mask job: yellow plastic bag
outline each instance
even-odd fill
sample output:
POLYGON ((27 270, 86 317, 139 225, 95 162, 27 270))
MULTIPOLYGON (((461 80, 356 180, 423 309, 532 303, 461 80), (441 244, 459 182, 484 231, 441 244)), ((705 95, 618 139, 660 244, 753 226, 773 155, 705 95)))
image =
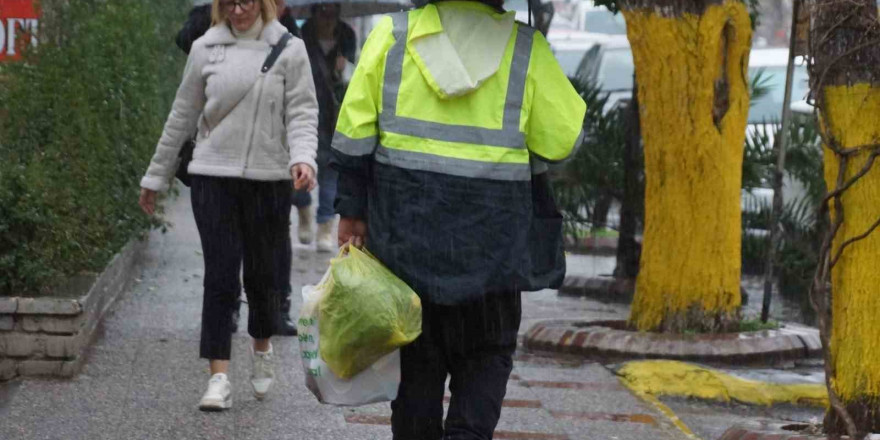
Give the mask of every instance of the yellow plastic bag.
POLYGON ((343 379, 351 378, 394 350, 415 340, 421 334, 422 316, 420 299, 407 285, 369 253, 348 245, 331 263, 330 274, 322 287, 325 293, 319 304, 319 315, 320 355, 332 372, 343 379))

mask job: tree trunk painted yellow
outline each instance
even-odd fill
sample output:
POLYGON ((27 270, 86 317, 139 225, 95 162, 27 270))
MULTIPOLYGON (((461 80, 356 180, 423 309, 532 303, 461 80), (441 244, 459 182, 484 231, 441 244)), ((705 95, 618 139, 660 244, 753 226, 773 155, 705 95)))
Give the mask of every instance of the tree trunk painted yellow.
MULTIPOLYGON (((866 402, 880 403, 880 351, 877 346, 880 336, 880 272, 880 229, 864 240, 854 243, 845 250, 832 272, 832 309, 831 354, 837 372, 832 384, 845 403, 866 402)), ((833 86, 824 88, 825 102, 823 122, 842 148, 852 148, 880 143, 880 87, 861 83, 850 86, 833 86)), ((832 258, 844 241, 867 232, 880 217, 880 157, 871 170, 842 196, 844 222, 834 242, 832 258)), ((839 158, 826 147, 825 154, 825 176, 830 192, 836 188, 839 172, 839 158)), ((870 153, 866 148, 849 159, 845 177, 849 179, 863 168, 870 153)), ((832 205, 832 219, 836 215, 832 205)))
POLYGON ((640 330, 677 332, 687 329, 722 330, 737 318, 740 304, 741 248, 740 194, 743 147, 749 102, 747 86, 747 70, 751 36, 750 18, 744 4, 735 0, 709 6, 699 15, 689 12, 669 14, 669 8, 624 10, 638 81, 641 124, 644 138, 646 183, 644 244, 630 322, 640 330))

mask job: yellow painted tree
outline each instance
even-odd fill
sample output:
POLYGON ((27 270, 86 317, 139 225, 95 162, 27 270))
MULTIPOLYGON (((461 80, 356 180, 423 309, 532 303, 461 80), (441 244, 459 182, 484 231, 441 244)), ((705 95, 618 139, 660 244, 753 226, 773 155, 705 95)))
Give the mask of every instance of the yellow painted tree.
POLYGON ((823 130, 826 183, 829 189, 828 208, 831 225, 814 288, 822 294, 814 299, 820 315, 825 345, 829 351, 826 361, 833 406, 826 419, 826 429, 833 434, 847 433, 858 438, 869 432, 880 432, 880 319, 876 319, 880 311, 880 232, 872 233, 880 223, 880 169, 874 161, 880 153, 880 25, 875 0, 816 0, 811 5, 813 27, 811 31, 811 84, 817 99, 823 130), (830 302, 824 289, 829 275, 832 285, 830 302))
POLYGON ((749 103, 747 70, 751 39, 751 23, 747 7, 741 1, 667 0, 619 0, 617 5, 625 16, 638 82, 641 127, 644 140, 645 186, 645 228, 640 268, 630 321, 638 330, 676 332, 687 330, 723 331, 731 327, 739 317, 741 264, 741 225, 740 202, 743 148, 749 103))

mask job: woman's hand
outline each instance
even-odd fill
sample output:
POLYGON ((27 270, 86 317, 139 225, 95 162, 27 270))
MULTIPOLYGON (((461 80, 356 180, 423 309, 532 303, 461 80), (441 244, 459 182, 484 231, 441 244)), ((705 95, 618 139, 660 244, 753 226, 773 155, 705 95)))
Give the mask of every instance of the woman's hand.
POLYGON ((156 191, 144 188, 142 188, 140 193, 139 204, 143 211, 148 215, 153 215, 155 211, 155 205, 157 193, 156 191))
POLYGON ((311 191, 317 186, 315 170, 311 166, 304 163, 296 163, 291 169, 291 175, 295 191, 296 190, 302 190, 311 191))
POLYGON ((338 245, 341 247, 349 242, 354 246, 360 248, 364 246, 367 233, 367 225, 363 220, 354 218, 346 218, 344 217, 340 219, 338 227, 338 245))

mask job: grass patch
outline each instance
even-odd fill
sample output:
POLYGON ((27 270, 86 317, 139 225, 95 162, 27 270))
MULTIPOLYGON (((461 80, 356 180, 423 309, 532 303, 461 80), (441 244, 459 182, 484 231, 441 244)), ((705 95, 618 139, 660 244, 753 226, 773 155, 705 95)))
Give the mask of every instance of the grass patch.
POLYGON ((743 320, 739 323, 739 327, 738 331, 743 332, 748 332, 768 330, 777 330, 781 328, 781 324, 779 322, 772 320, 768 320, 767 322, 763 322, 758 318, 751 319, 747 319, 743 320))

